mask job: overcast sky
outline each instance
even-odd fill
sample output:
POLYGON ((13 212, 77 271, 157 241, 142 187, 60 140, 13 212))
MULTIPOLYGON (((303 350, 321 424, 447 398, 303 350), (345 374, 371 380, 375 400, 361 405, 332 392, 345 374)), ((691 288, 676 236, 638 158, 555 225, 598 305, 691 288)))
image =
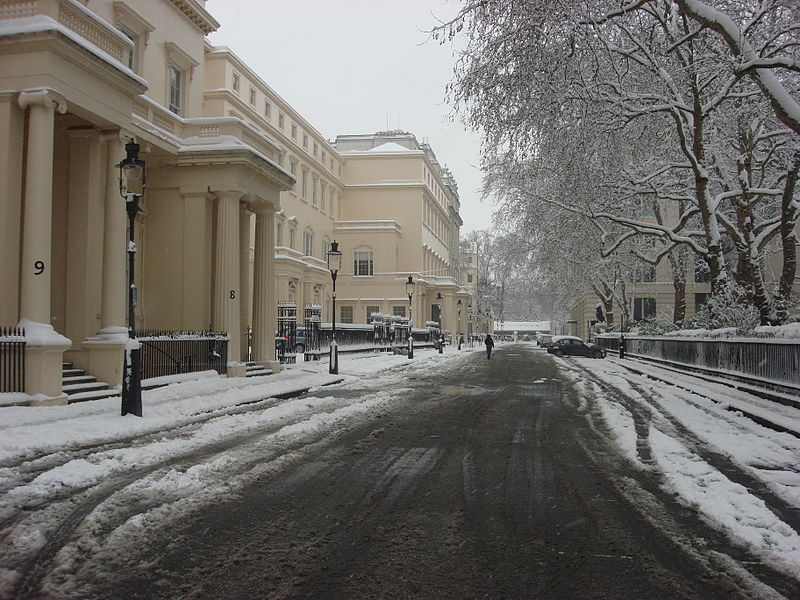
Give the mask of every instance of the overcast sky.
POLYGON ((489 226, 490 204, 480 201, 479 135, 466 130, 459 120, 450 118, 452 110, 444 101, 445 86, 451 79, 456 49, 450 44, 439 44, 424 33, 440 20, 455 14, 460 3, 451 0, 208 0, 206 7, 220 24, 220 29, 209 37, 213 44, 227 46, 257 73, 325 137, 332 140, 339 134, 360 134, 398 128, 414 133, 420 141, 429 141, 440 162, 450 168, 458 182, 461 202, 462 234, 489 226))

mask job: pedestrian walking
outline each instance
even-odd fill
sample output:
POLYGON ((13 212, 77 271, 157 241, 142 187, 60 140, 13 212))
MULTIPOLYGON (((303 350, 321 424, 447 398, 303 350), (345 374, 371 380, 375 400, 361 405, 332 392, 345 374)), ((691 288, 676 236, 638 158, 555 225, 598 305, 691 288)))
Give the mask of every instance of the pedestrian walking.
POLYGON ((485 337, 484 343, 486 347, 487 355, 487 359, 491 358, 492 351, 493 353, 494 342, 490 334, 487 334, 486 339, 485 337))

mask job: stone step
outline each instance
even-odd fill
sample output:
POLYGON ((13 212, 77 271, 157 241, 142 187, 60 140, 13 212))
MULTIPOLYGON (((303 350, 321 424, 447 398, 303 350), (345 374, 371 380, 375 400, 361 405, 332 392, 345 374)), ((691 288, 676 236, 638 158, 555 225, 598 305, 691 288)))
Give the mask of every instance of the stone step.
POLYGON ((79 383, 63 385, 62 387, 63 391, 69 395, 71 392, 73 393, 81 391, 85 391, 102 389, 106 389, 110 386, 103 382, 87 382, 85 383, 79 383))
POLYGON ((62 384, 88 383, 94 382, 98 381, 96 377, 89 375, 78 375, 74 376, 62 376, 62 384))
POLYGON ((120 392, 109 388, 106 389, 68 394, 68 402, 70 403, 102 399, 120 396, 120 392))

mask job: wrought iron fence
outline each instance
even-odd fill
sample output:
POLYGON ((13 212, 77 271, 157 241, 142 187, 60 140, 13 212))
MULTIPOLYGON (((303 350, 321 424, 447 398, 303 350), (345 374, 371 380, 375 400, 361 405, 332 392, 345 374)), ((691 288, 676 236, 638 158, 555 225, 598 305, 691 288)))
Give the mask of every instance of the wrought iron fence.
MULTIPOLYGON (((768 389, 781 390, 787 387, 800 390, 800 342, 780 339, 747 340, 727 339, 705 339, 658 337, 642 337, 625 335, 626 353, 634 356, 669 362, 698 370, 703 370, 735 380, 754 384, 768 389)), ((609 350, 619 350, 619 336, 597 336, 594 342, 609 350)))
MULTIPOLYGON (((304 350, 305 360, 320 360, 320 334, 321 312, 321 306, 314 304, 306 304, 304 311, 304 327, 302 339, 302 343, 304 350)), ((297 339, 293 343, 297 343, 301 340, 297 339)))
POLYGON ((276 355, 280 363, 285 364, 292 364, 296 362, 295 344, 297 324, 297 305, 293 302, 280 302, 278 305, 278 327, 275 339, 276 349, 276 355))
POLYGON ((0 392, 23 392, 25 380, 25 333, 23 328, 15 327, 0 327, 0 392))
POLYGON ((141 358, 142 380, 156 377, 209 370, 215 370, 220 374, 225 374, 227 370, 228 345, 229 341, 227 333, 206 331, 201 332, 183 331, 148 330, 139 332, 137 339, 141 345, 141 358))

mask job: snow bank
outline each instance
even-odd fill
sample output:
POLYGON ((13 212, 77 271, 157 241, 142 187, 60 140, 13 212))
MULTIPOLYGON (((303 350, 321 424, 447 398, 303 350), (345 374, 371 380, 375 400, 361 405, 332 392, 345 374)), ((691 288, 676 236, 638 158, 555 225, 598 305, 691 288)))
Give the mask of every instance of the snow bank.
POLYGON ((750 494, 746 488, 734 482, 686 448, 681 443, 651 426, 649 437, 653 457, 664 473, 664 488, 675 494, 686 504, 695 508, 710 523, 727 534, 731 539, 768 560, 790 576, 800 577, 800 536, 792 528, 777 517, 762 500, 750 494))

